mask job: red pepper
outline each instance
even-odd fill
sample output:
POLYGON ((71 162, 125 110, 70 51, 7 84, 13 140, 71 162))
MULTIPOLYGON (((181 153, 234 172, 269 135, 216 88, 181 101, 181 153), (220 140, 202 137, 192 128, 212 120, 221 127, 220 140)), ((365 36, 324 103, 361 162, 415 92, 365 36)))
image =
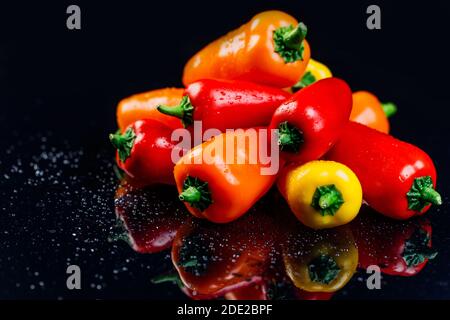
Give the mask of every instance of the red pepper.
POLYGON ((215 128, 223 132, 227 129, 246 128, 260 126, 267 126, 275 109, 291 95, 280 89, 263 86, 249 82, 239 81, 213 80, 208 79, 194 82, 185 89, 185 93, 180 104, 176 107, 170 106, 158 106, 158 110, 164 114, 174 116, 181 119, 185 127, 190 127, 195 120, 201 120, 203 130, 215 128))
POLYGON ((115 201, 115 209, 117 217, 122 221, 122 226, 124 233, 118 236, 125 236, 125 239, 136 252, 143 253, 152 253, 159 252, 171 247, 174 238, 177 230, 187 218, 181 205, 177 202, 171 201, 173 194, 173 190, 166 188, 138 189, 133 187, 128 183, 121 183, 116 192, 115 201), (158 199, 159 201, 153 202, 150 207, 147 199, 158 199))
POLYGON ((359 178, 363 191, 363 196, 372 208, 385 215, 395 219, 407 219, 415 215, 422 214, 428 210, 431 204, 441 205, 441 196, 434 189, 436 182, 436 170, 430 157, 423 151, 415 146, 399 140, 391 136, 357 123, 350 122, 345 129, 338 142, 328 153, 327 158, 347 165, 359 178))
POLYGON ((318 159, 325 154, 338 138, 341 132, 349 120, 352 106, 352 92, 346 83, 342 80, 335 78, 328 78, 319 81, 299 91, 288 100, 283 103, 275 112, 270 123, 270 128, 279 130, 278 144, 280 144, 281 156, 288 161, 305 162, 318 159))
POLYGON ((117 150, 117 164, 123 170, 132 178, 138 181, 140 185, 147 185, 159 183, 168 184, 175 184, 173 173, 174 164, 171 155, 174 148, 181 149, 175 151, 181 155, 185 151, 171 142, 172 129, 158 121, 150 119, 136 121, 128 127, 123 133, 110 134, 110 140, 117 150))
POLYGON ((366 269, 371 265, 378 265, 383 273, 391 275, 404 276, 413 276, 417 274, 424 268, 428 261, 437 255, 437 251, 433 249, 431 241, 432 227, 427 219, 416 220, 399 223, 368 212, 363 212, 351 225, 352 231, 355 237, 357 243, 359 255, 359 267, 366 269))

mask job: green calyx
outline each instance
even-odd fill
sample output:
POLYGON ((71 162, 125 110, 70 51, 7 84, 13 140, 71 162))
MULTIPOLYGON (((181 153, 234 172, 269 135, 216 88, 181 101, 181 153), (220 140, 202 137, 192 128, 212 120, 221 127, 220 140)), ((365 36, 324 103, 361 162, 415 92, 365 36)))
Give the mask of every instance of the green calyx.
POLYGON ((278 145, 280 146, 280 150, 283 151, 295 153, 299 151, 301 145, 304 141, 303 137, 303 133, 297 128, 286 121, 279 124, 278 129, 278 145))
POLYGON ((397 112, 397 108, 395 104, 391 102, 385 102, 387 103, 382 103, 382 108, 387 118, 391 117, 392 116, 397 112))
POLYGON ((189 97, 186 95, 182 97, 179 105, 175 106, 169 106, 161 105, 157 106, 157 110, 162 113, 167 115, 172 116, 179 118, 182 122, 184 127, 187 127, 193 124, 193 115, 194 107, 191 103, 189 97))
POLYGON ((343 196, 333 183, 330 185, 326 185, 317 187, 315 191, 312 199, 311 206, 323 216, 329 215, 334 216, 336 212, 337 212, 344 202, 343 196))
POLYGON ((429 246, 430 242, 430 238, 428 233, 424 229, 419 229, 413 233, 413 234, 405 243, 404 252, 403 250, 402 256, 408 267, 414 267, 422 263, 427 259, 433 259, 437 256, 438 252, 434 249, 429 246))
POLYGON ((427 206, 431 204, 440 205, 442 204, 442 199, 439 193, 434 189, 433 182, 430 176, 422 176, 414 179, 411 189, 406 194, 408 201, 408 209, 420 212, 427 206))
POLYGON ((309 71, 307 71, 299 81, 294 85, 291 88, 294 93, 298 91, 303 88, 307 87, 307 86, 312 84, 312 83, 316 82, 316 79, 313 74, 309 71))
POLYGON ((329 255, 321 254, 310 262, 308 265, 308 270, 311 281, 320 283, 324 284, 328 284, 334 280, 335 280, 340 271, 340 269, 335 260, 329 255))
POLYGON ((115 134, 111 134, 110 133, 109 138, 114 147, 117 149, 120 161, 125 162, 128 157, 130 156, 134 143, 136 136, 135 132, 132 128, 128 128, 125 132, 126 133, 121 134, 120 132, 116 132, 115 134))
POLYGON ((211 193, 208 187, 208 183, 196 178, 188 176, 185 180, 183 184, 183 191, 180 193, 179 198, 180 200, 188 203, 193 207, 203 211, 207 208, 213 203, 211 193))
POLYGON ((274 50, 283 58, 286 63, 292 63, 299 60, 303 60, 303 53, 304 49, 303 40, 305 39, 307 32, 307 28, 301 21, 295 28, 291 25, 284 27, 280 27, 274 31, 273 38, 275 47, 274 50))

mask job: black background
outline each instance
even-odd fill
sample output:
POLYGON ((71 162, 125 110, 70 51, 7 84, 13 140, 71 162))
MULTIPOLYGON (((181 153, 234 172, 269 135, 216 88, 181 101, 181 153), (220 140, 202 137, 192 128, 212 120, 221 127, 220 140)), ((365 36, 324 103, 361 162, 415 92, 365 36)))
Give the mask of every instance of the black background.
MULTIPOLYGON (((143 257, 131 252, 126 245, 109 243, 100 235, 107 234, 114 216, 112 198, 115 181, 110 169, 113 152, 107 142, 107 134, 115 130, 115 107, 120 99, 130 94, 167 86, 181 86, 181 71, 187 59, 210 41, 249 20, 254 14, 267 9, 283 10, 303 20, 309 29, 308 39, 314 58, 327 64, 335 75, 348 81, 353 90, 365 89, 376 93, 381 100, 396 101, 400 111, 391 121, 393 135, 420 146, 433 157, 439 174, 438 185, 444 200, 448 201, 450 174, 449 170, 448 117, 450 104, 448 75, 450 71, 448 38, 450 9, 445 1, 412 2, 408 1, 260 1, 103 1, 13 2, 0 4, 0 213, 0 239, 3 249, 0 255, 0 298, 35 298, 182 297, 174 290, 149 289, 148 273, 154 272, 152 257, 143 257), (74 261, 92 271, 86 275, 85 290, 76 293, 65 290, 65 265, 74 261), (82 30, 76 31, 66 29, 66 9, 69 4, 79 4, 82 14, 82 30), (382 30, 366 29, 366 8, 370 3, 381 6, 382 30)), ((448 204, 430 213, 435 233, 434 243, 441 251, 435 266, 414 279, 402 279, 382 294, 369 293, 356 281, 339 297, 418 298, 450 298, 448 270, 450 262, 447 248, 450 241, 448 229, 448 204)))

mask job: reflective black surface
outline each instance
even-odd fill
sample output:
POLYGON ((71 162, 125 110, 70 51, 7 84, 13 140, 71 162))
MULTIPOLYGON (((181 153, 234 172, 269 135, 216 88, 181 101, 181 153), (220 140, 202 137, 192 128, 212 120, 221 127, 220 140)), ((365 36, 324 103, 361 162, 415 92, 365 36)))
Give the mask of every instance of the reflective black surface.
MULTIPOLYGON (((1 4, 0 19, 0 203, 0 298, 44 298, 59 299, 82 298, 186 298, 185 294, 173 283, 154 284, 151 280, 174 271, 169 249, 156 253, 137 253, 120 236, 121 227, 117 225, 114 201, 118 182, 112 170, 113 152, 106 138, 108 133, 115 130, 115 106, 121 98, 130 94, 154 88, 180 85, 180 73, 186 59, 207 42, 248 20, 254 13, 274 7, 304 18, 309 27, 313 55, 330 66, 334 74, 348 81, 353 90, 366 89, 374 92, 383 100, 395 100, 400 110, 391 122, 393 134, 426 150, 434 160, 438 171, 438 186, 445 204, 429 211, 426 216, 432 225, 432 246, 440 253, 413 277, 383 275, 382 290, 367 290, 365 282, 367 275, 362 269, 358 271, 344 288, 333 295, 333 299, 383 298, 450 299, 448 270, 450 266, 449 168, 448 119, 448 50, 442 44, 449 11, 442 2, 434 1, 426 5, 382 3, 383 25, 380 31, 368 31, 365 27, 365 3, 347 4, 334 2, 249 2, 224 4, 219 11, 214 3, 180 3, 174 13, 173 4, 111 3, 82 4, 83 20, 82 30, 77 33, 65 29, 65 2, 55 5, 31 4, 23 5, 1 4), (69 291, 66 286, 66 267, 71 264, 79 265, 82 273, 82 289, 69 291)), ((145 214, 143 221, 150 221, 166 210, 177 212, 177 219, 190 219, 180 204, 170 202, 176 192, 169 187, 153 190, 143 201, 131 199, 128 205, 145 214)), ((264 215, 281 215, 282 206, 271 206, 264 215)), ((251 241, 259 241, 263 226, 257 223, 251 241)), ((277 258, 270 265, 283 266, 277 258)))

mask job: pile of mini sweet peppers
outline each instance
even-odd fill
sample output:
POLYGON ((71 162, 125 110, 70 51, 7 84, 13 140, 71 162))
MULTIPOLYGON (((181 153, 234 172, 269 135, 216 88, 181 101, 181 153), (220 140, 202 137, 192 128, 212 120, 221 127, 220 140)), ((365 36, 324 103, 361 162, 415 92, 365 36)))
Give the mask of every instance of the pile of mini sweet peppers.
MULTIPOLYGON (((243 215, 275 184, 295 215, 304 225, 316 229, 330 228, 346 224, 356 217, 364 201, 375 210, 386 216, 401 220, 425 213, 432 204, 440 205, 442 201, 436 189, 436 170, 430 157, 420 148, 389 135, 389 117, 397 111, 394 103, 381 103, 374 94, 364 91, 352 92, 346 82, 333 76, 326 66, 310 58, 310 47, 306 39, 307 27, 288 14, 278 11, 267 11, 256 15, 248 23, 212 42, 193 56, 185 66, 182 78, 185 88, 165 88, 135 95, 121 101, 117 109, 118 132, 109 136, 117 152, 117 166, 127 174, 129 182, 141 186, 157 184, 176 184, 180 199, 192 215, 218 223, 230 222, 243 215), (254 128, 275 129, 281 167, 277 174, 264 175, 260 172, 266 163, 248 163, 251 153, 248 145, 234 144, 238 139, 254 128), (172 141, 172 134, 175 129, 184 128, 194 132, 194 121, 201 121, 202 130, 216 129, 221 132, 207 140, 194 142, 192 150, 187 150, 172 141), (199 161, 205 151, 228 141, 235 148, 234 163, 227 164, 227 150, 219 148, 211 162, 199 161), (185 155, 175 164, 172 160, 173 151, 185 155), (226 129, 244 129, 230 132, 226 129)), ((257 133, 262 146, 267 138, 257 133)))

